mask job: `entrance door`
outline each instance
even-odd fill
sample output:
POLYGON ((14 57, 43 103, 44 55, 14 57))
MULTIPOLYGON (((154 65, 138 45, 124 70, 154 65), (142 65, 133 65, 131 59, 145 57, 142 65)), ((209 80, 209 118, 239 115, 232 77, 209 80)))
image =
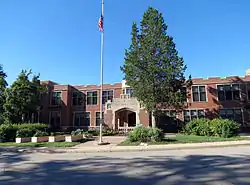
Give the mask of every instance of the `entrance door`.
POLYGON ((128 127, 135 127, 136 125, 136 116, 135 112, 132 112, 128 114, 128 127))

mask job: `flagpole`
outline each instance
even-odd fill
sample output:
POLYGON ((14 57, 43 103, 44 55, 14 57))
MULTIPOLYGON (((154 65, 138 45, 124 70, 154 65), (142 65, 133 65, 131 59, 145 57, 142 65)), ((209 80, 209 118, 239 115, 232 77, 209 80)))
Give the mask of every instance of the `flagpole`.
MULTIPOLYGON (((104 28, 101 33, 101 51, 100 68, 101 68, 100 73, 100 134, 99 143, 101 144, 103 142, 102 139, 102 134, 103 118, 102 114, 103 112, 103 105, 102 101, 103 85, 103 62, 104 46, 104 28)), ((102 10, 101 15, 104 20, 104 0, 102 0, 102 10)))

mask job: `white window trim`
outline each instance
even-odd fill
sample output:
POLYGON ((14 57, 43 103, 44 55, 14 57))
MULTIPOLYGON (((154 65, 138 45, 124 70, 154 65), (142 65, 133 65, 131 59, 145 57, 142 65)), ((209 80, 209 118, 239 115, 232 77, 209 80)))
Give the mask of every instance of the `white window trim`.
MULTIPOLYGON (((73 93, 75 92, 79 92, 83 94, 83 102, 84 100, 85 102, 84 97, 84 92, 80 91, 72 91, 71 96, 71 106, 77 107, 84 106, 84 102, 83 103, 83 105, 73 105, 73 93)), ((86 96, 87 98, 87 95, 86 96)))
MULTIPOLYGON (((96 114, 101 112, 99 111, 95 111, 95 116, 94 114, 95 118, 94 121, 95 119, 94 123, 95 122, 94 126, 95 124, 95 127, 100 127, 96 125, 96 117, 97 119, 96 114)), ((103 115, 102 120, 103 118, 103 123, 104 121, 104 115, 105 117, 104 111, 102 111, 103 115)))
POLYGON ((192 85, 191 88, 191 102, 195 103, 202 102, 208 102, 208 96, 207 89, 207 85, 201 85, 195 84, 197 85, 192 85), (205 86, 206 101, 200 101, 200 96, 199 97, 199 101, 193 101, 193 87, 198 87, 198 91, 199 95, 200 95, 199 86, 205 86))
POLYGON ((197 108, 199 109, 196 108, 194 109, 186 109, 182 111, 182 121, 184 121, 184 115, 185 117, 184 112, 185 111, 189 111, 190 113, 190 121, 191 119, 191 110, 193 110, 197 111, 197 118, 198 116, 198 112, 199 110, 203 110, 205 114, 205 118, 206 116, 206 110, 202 108, 197 108))
POLYGON ((60 92, 62 96, 61 97, 61 102, 63 99, 62 95, 63 97, 63 92, 61 91, 51 91, 50 100, 50 105, 53 106, 59 106, 57 105, 52 105, 52 101, 53 93, 57 93, 60 92))
MULTIPOLYGON (((244 125, 244 111, 242 107, 232 107, 234 108, 221 108, 217 110, 220 111, 222 109, 226 110, 230 110, 231 109, 231 110, 240 109, 241 111, 242 121, 244 125)), ((219 115, 220 117, 220 114, 219 115)), ((235 118, 235 115, 234 116, 235 118)))
POLYGON ((62 117, 61 111, 50 111, 49 114, 49 125, 51 125, 51 114, 56 112, 60 114, 60 122, 59 126, 61 127, 62 117))
MULTIPOLYGON (((233 101, 241 101, 242 99, 242 98, 241 83, 227 83, 223 84, 216 84, 216 88, 217 92, 216 98, 218 102, 233 101), (225 85, 230 85, 232 88, 232 85, 239 85, 240 96, 239 94, 240 98, 240 100, 225 100, 223 101, 219 100, 218 95, 219 90, 218 92, 218 86, 224 86, 225 85)), ((233 96, 233 90, 232 92, 232 98, 233 96)))
POLYGON ((92 90, 90 91, 86 91, 86 106, 94 106, 99 105, 98 102, 99 97, 100 95, 100 91, 96 90, 92 90), (87 103, 88 95, 89 92, 97 92, 97 104, 89 104, 87 103), (99 92, 99 93, 98 94, 98 92, 99 92))
MULTIPOLYGON (((112 100, 114 99, 114 95, 115 91, 114 89, 105 89, 102 91, 113 91, 113 95, 112 100)), ((100 91, 99 90, 99 92, 100 92, 100 91)), ((102 97, 103 99, 103 96, 102 97)))
MULTIPOLYGON (((91 125, 91 112, 89 111, 74 111, 73 114, 73 124, 72 124, 74 128, 75 126, 75 114, 78 113, 89 113, 90 125, 88 127, 92 126, 91 125)), ((81 127, 85 127, 83 126, 78 126, 81 127)))

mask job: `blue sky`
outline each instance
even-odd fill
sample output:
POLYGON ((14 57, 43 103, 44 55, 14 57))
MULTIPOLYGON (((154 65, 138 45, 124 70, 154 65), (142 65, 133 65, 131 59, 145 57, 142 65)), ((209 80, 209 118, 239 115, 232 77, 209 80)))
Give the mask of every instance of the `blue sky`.
MULTIPOLYGON (((120 82, 123 77, 120 68, 124 61, 124 51, 130 44, 130 35, 132 22, 141 20, 143 13, 150 5, 162 12, 169 27, 168 32, 173 37, 179 52, 188 67, 187 74, 197 77, 238 75, 243 76, 250 65, 250 26, 249 22, 250 16, 250 0, 173 0, 129 0, 123 1, 105 0, 105 42, 104 65, 104 83, 120 82)), ((8 75, 8 82, 12 83, 22 69, 31 69, 36 73, 41 72, 41 80, 51 80, 59 83, 76 85, 85 84, 100 84, 100 35, 97 25, 101 9, 101 0, 24 0, 20 1, 14 0, 5 0, 0 2, 0 61, 8 75)))

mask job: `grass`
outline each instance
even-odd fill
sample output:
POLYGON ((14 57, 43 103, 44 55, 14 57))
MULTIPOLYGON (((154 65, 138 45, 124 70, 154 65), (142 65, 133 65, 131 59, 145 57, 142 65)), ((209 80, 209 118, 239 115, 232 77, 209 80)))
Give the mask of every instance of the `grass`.
POLYGON ((84 139, 78 142, 51 142, 35 143, 30 142, 26 143, 18 143, 12 142, 0 143, 0 147, 44 147, 59 148, 63 148, 72 147, 77 145, 81 143, 83 143, 94 139, 84 139))
MULTIPOLYGON (((199 136, 189 135, 183 135, 179 134, 177 135, 169 138, 165 138, 163 141, 157 142, 148 142, 149 145, 160 145, 169 144, 186 143, 194 143, 211 142, 228 141, 246 140, 250 140, 250 137, 240 137, 240 136, 228 138, 214 137, 199 136)), ((131 142, 127 140, 126 140, 119 144, 121 146, 136 146, 140 144, 140 142, 131 142)))

